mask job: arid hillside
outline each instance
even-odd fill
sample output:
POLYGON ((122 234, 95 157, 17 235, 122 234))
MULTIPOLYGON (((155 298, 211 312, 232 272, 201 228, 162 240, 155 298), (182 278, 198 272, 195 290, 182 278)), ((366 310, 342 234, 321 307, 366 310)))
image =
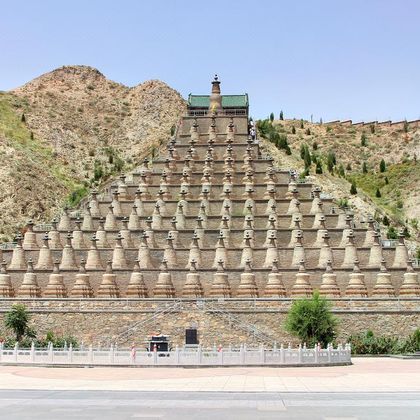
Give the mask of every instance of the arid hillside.
POLYGON ((137 164, 143 156, 169 138, 171 130, 185 110, 185 102, 179 94, 161 81, 151 80, 131 88, 109 80, 96 69, 85 66, 65 66, 41 76, 13 91, 0 93, 0 238, 10 238, 19 227, 30 217, 37 220, 48 219, 67 201, 74 204, 85 195, 89 187, 137 164))
POLYGON ((276 120, 272 122, 268 119, 258 122, 260 136, 266 139, 265 146, 277 159, 282 167, 296 168, 302 176, 309 176, 327 192, 337 199, 338 204, 349 206, 364 214, 373 214, 379 221, 384 220, 384 234, 395 238, 397 230, 406 228, 413 239, 418 241, 420 224, 420 123, 416 122, 356 124, 338 122, 322 124, 299 120, 276 120))

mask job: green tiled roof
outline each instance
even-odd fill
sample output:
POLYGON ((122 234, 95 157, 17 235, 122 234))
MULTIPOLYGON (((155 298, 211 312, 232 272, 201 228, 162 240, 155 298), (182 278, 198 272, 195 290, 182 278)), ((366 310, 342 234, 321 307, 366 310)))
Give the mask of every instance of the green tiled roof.
MULTIPOLYGON (((248 107, 248 94, 242 95, 222 95, 222 108, 239 108, 248 107)), ((210 103, 210 95, 192 95, 190 94, 188 98, 188 107, 208 108, 210 103)))

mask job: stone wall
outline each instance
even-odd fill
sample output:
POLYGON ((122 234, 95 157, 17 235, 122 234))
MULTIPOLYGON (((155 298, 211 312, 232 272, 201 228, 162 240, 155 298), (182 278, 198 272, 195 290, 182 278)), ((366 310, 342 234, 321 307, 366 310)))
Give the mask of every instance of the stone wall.
MULTIPOLYGON (((262 340, 269 344, 273 341, 298 344, 295 340, 284 331, 284 322, 291 303, 290 299, 229 299, 223 300, 205 299, 199 300, 139 299, 3 299, 0 302, 0 322, 2 326, 4 314, 13 303, 20 302, 26 305, 30 311, 34 327, 42 335, 51 330, 60 334, 71 334, 87 343, 108 345, 112 341, 117 341, 120 346, 135 343, 139 346, 144 346, 147 338, 154 332, 160 331, 170 336, 173 345, 183 345, 185 329, 195 325, 198 329, 200 342, 205 346, 210 346, 215 343, 224 345, 244 343, 257 344, 262 340), (256 335, 250 331, 253 325, 257 327, 256 335)), ((351 334, 370 329, 379 334, 406 336, 420 326, 420 299, 413 298, 399 299, 342 299, 332 300, 333 312, 339 317, 338 339, 344 341, 351 334)))

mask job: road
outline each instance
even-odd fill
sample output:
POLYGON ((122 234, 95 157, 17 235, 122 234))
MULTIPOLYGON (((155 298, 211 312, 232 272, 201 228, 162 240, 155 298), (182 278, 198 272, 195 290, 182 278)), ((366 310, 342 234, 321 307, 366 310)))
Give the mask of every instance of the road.
POLYGON ((354 420, 395 419, 399 418, 407 420, 420 418, 420 393, 271 393, 263 392, 257 393, 211 392, 143 391, 139 392, 129 391, 89 391, 85 390, 57 391, 35 390, 2 390, 0 394, 0 419, 16 420, 35 419, 58 419, 62 420, 73 419, 169 419, 174 420, 239 419, 243 420, 268 419, 354 420))

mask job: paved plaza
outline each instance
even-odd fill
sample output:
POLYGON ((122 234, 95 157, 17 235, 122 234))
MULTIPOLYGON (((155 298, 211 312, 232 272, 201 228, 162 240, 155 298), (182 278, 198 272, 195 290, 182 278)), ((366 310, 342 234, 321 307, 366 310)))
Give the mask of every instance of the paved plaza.
POLYGON ((332 392, 336 393, 355 392, 420 392, 420 360, 406 360, 390 358, 352 358, 353 365, 337 367, 279 368, 254 367, 240 368, 78 368, 51 368, 16 366, 4 366, 0 368, 0 389, 55 390, 104 390, 127 391, 154 391, 251 392, 332 392))
POLYGON ((406 360, 390 358, 353 358, 353 366, 314 368, 75 368, 50 368, 15 366, 4 366, 0 368, 0 418, 15 419, 54 418, 67 419, 84 418, 89 419, 130 418, 196 419, 230 418, 235 419, 272 419, 277 418, 300 419, 304 418, 333 420, 378 419, 416 419, 420 417, 420 360, 406 360))

